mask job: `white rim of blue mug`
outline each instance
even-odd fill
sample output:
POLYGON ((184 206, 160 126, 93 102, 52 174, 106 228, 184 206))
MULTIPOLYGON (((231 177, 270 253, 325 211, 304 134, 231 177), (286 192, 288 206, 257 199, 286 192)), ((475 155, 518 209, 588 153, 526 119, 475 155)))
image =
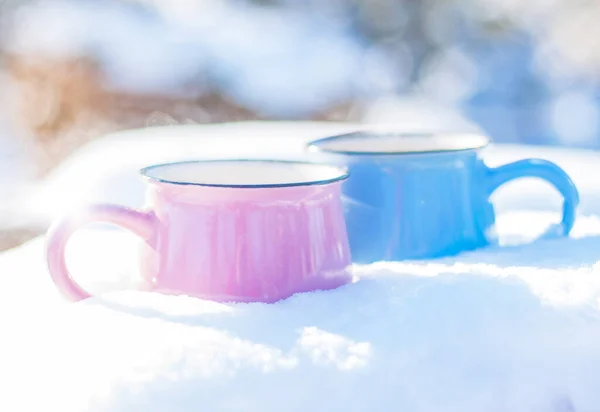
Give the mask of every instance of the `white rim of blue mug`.
POLYGON ((307 144, 308 148, 312 151, 345 155, 373 155, 378 156, 391 155, 430 154, 456 152, 481 149, 485 147, 490 143, 490 139, 482 134, 473 133, 433 132, 387 132, 363 130, 353 132, 330 136, 312 141, 307 144), (477 142, 460 146, 442 149, 422 150, 388 150, 384 151, 370 150, 354 150, 334 149, 325 147, 325 144, 338 141, 359 139, 374 140, 385 138, 396 137, 408 138, 417 137, 441 137, 443 136, 449 138, 472 137, 477 142))

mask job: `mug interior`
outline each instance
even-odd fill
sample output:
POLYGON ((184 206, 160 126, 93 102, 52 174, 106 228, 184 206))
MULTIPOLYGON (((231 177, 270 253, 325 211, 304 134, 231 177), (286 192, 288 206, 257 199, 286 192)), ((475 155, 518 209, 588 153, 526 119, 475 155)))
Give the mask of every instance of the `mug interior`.
POLYGON ((437 152, 441 152, 478 149, 485 146, 490 142, 487 137, 476 134, 442 133, 405 133, 361 131, 347 134, 329 137, 311 142, 309 146, 312 150, 348 154, 399 154, 437 152))
POLYGON ((267 160, 244 160, 218 160, 194 161, 164 164, 152 166, 142 169, 142 175, 152 180, 167 183, 186 185, 247 188, 282 187, 325 184, 346 179, 348 175, 346 170, 338 167, 322 164, 303 162, 267 160))

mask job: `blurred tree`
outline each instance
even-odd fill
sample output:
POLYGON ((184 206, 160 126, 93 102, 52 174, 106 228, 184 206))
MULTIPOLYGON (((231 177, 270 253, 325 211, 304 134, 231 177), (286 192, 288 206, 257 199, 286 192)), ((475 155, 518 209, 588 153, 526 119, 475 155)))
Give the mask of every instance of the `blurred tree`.
MULTIPOLYGON (((116 4, 130 5, 128 12, 146 16, 143 23, 126 23, 137 30, 119 32, 123 42, 113 42, 113 50, 127 46, 132 51, 112 60, 119 63, 114 68, 97 64, 113 51, 97 46, 91 47, 92 59, 61 62, 74 71, 70 80, 80 85, 63 94, 74 96, 72 106, 63 102, 60 110, 41 110, 32 119, 36 133, 51 135, 72 122, 74 111, 84 112, 88 101, 122 121, 133 113, 165 113, 165 118, 194 120, 199 122, 251 118, 275 118, 361 119, 358 108, 382 97, 415 93, 426 96, 436 102, 457 108, 499 141, 574 144, 586 147, 598 147, 595 113, 586 102, 598 108, 599 96, 597 81, 600 65, 600 53, 595 46, 596 17, 600 16, 600 3, 595 1, 542 0, 334 0, 82 0, 71 4, 91 4, 108 10, 116 4), (194 91, 193 96, 177 97, 173 90, 155 93, 151 99, 147 93, 107 91, 105 78, 116 69, 136 74, 125 77, 119 87, 144 80, 145 75, 151 76, 159 61, 173 61, 187 55, 177 70, 196 64, 197 73, 186 81, 175 82, 171 87, 194 91), (567 114, 566 96, 583 88, 593 92, 576 100, 583 106, 589 128, 577 138, 565 135, 567 114), (165 22, 176 30, 160 32, 155 29, 165 22), (87 81, 82 79, 78 68, 85 60, 87 81), (191 115, 177 115, 182 106, 190 107, 191 115), (182 38, 190 43, 178 55, 172 52, 185 43, 182 38), (151 47, 144 46, 140 39, 145 39, 151 47), (131 113, 121 107, 134 108, 131 113)), ((28 68, 13 61, 7 68, 23 78, 23 73, 37 72, 35 84, 62 84, 51 70, 28 68)), ((5 0, 0 5, 0 12, 13 9, 23 1, 5 0)), ((51 91, 42 101, 63 101, 51 91)), ((179 71, 170 78, 185 77, 179 71)), ((54 90, 36 86, 35 90, 54 90)), ((90 33, 104 30, 90 29, 90 33)))

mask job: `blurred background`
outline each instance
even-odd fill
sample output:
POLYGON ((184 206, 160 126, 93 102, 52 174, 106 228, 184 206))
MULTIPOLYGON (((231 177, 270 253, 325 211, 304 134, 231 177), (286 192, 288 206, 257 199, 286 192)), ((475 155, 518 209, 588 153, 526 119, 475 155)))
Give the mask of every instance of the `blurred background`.
POLYGON ((124 0, 0 0, 0 183, 5 200, 25 182, 45 177, 79 147, 111 131, 157 125, 210 123, 249 120, 308 120, 395 123, 411 128, 430 128, 438 124, 448 128, 481 130, 497 142, 551 145, 596 149, 600 146, 599 124, 600 92, 597 81, 600 74, 600 0, 124 0))

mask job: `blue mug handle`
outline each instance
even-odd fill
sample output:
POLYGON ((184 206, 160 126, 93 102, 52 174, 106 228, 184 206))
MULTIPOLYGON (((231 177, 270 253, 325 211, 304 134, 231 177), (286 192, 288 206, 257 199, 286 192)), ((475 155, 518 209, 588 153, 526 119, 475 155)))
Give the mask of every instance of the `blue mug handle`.
POLYGON ((542 179, 548 182, 558 190, 564 199, 563 204, 563 214, 561 222, 561 235, 566 236, 569 234, 574 224, 576 214, 576 210, 580 200, 578 191, 574 183, 564 170, 554 163, 546 160, 533 158, 521 160, 494 168, 489 168, 488 173, 488 194, 490 195, 501 185, 511 180, 526 177, 534 177, 542 179))

